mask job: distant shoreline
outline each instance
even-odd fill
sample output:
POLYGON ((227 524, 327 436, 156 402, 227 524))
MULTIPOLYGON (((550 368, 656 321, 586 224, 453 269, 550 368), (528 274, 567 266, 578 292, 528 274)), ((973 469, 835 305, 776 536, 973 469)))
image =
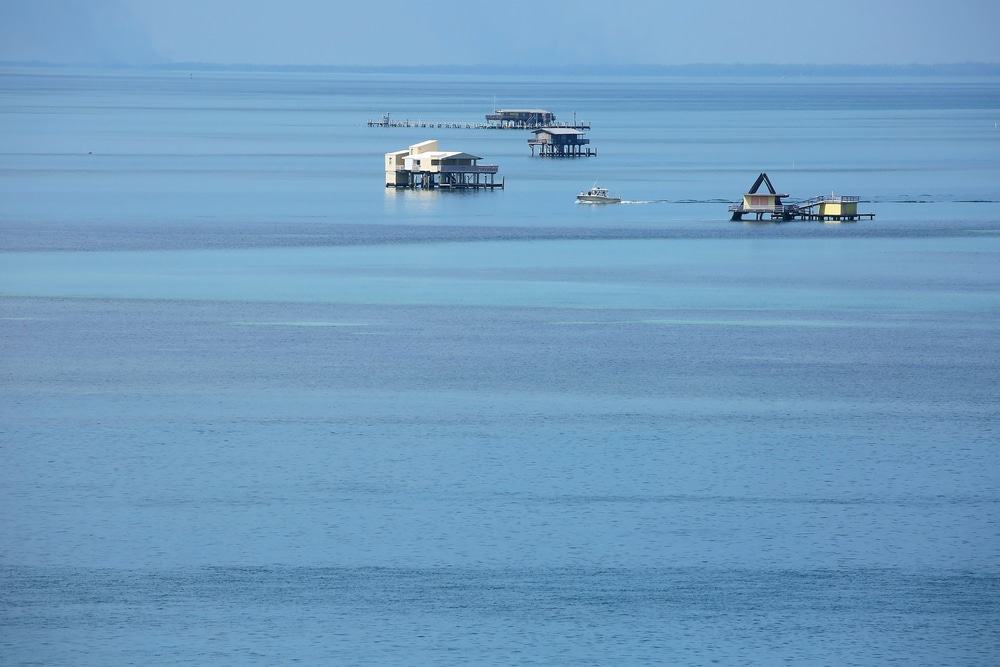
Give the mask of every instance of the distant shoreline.
POLYGON ((266 65, 231 63, 203 63, 181 62, 141 64, 103 63, 66 63, 31 61, 0 61, 0 67, 72 67, 115 69, 178 71, 260 71, 293 72, 462 74, 515 75, 582 75, 732 77, 785 76, 854 76, 865 77, 898 76, 926 77, 931 76, 1000 76, 1000 63, 971 63, 887 65, 734 64, 636 65, 452 65, 370 66, 348 65, 266 65))

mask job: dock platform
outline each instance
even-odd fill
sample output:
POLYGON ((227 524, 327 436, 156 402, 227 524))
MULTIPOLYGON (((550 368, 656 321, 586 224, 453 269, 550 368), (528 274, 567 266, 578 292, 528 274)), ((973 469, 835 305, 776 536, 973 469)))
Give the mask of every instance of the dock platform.
POLYGON ((400 169, 396 171, 396 177, 393 182, 387 182, 386 187, 401 189, 436 189, 451 190, 504 189, 504 179, 496 180, 498 167, 494 165, 486 165, 477 167, 462 169, 454 167, 445 167, 438 171, 420 171, 400 169))
POLYGON ((828 196, 813 197, 803 202, 777 205, 766 208, 759 207, 748 208, 742 203, 730 204, 729 209, 733 221, 742 221, 742 215, 753 214, 756 221, 787 221, 798 220, 828 222, 852 222, 865 219, 872 220, 876 217, 874 213, 858 213, 856 209, 859 198, 852 196, 828 196))
POLYGON ((777 193, 766 172, 762 172, 740 202, 734 203, 728 206, 732 221, 742 221, 744 215, 753 215, 756 221, 781 221, 804 220, 827 222, 850 222, 866 219, 874 219, 875 213, 858 213, 859 197, 833 194, 816 196, 802 201, 786 203, 782 200, 790 195, 777 193), (761 187, 766 187, 766 191, 762 191, 761 187))

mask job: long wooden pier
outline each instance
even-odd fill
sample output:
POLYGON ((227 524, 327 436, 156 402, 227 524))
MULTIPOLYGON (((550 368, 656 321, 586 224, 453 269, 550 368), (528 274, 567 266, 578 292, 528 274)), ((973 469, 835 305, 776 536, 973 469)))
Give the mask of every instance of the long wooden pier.
POLYGON ((549 127, 568 128, 582 130, 589 130, 591 126, 589 122, 582 121, 575 124, 571 124, 555 122, 547 124, 525 124, 518 126, 503 125, 496 123, 464 121, 431 121, 406 119, 402 120, 394 119, 387 113, 379 119, 371 119, 367 121, 367 127, 418 128, 508 130, 514 129, 521 130, 529 130, 549 127))

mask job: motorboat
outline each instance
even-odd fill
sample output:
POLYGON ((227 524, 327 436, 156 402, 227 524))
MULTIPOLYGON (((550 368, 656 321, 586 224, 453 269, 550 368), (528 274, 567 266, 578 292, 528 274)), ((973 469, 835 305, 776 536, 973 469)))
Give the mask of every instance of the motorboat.
POLYGON ((609 196, 607 189, 595 185, 586 191, 579 193, 576 198, 578 203, 608 204, 621 203, 621 198, 609 196))

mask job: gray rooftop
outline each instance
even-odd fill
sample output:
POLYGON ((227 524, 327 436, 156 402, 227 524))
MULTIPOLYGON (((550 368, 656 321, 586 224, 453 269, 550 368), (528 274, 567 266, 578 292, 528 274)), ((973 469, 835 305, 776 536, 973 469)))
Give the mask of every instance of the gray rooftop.
POLYGON ((532 130, 533 133, 545 132, 554 135, 579 135, 585 133, 582 131, 577 129, 564 127, 547 127, 543 128, 532 130))
POLYGON ((508 108, 506 109, 499 109, 495 110, 495 113, 528 113, 543 114, 547 114, 552 113, 547 110, 541 109, 514 109, 508 108))

